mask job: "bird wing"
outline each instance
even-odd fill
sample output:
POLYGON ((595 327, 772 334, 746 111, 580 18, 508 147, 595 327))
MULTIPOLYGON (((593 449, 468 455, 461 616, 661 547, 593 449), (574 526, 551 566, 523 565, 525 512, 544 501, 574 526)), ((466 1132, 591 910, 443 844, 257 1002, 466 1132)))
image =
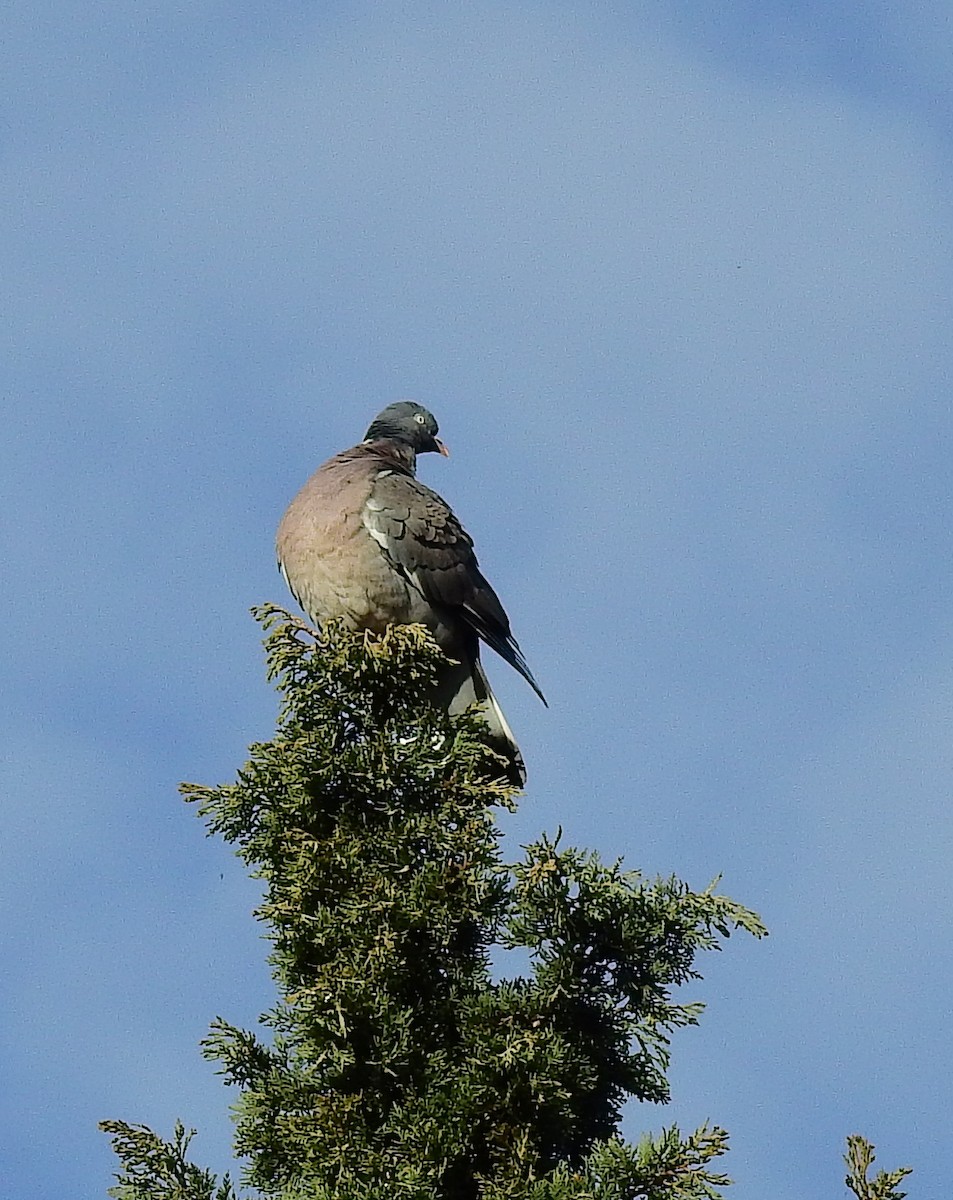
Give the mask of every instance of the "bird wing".
POLYGON ((472 541, 444 499, 404 471, 386 469, 377 475, 362 512, 364 526, 394 568, 402 573, 428 604, 463 623, 522 675, 545 703, 545 699, 510 629, 508 618, 493 588, 481 574, 472 541))

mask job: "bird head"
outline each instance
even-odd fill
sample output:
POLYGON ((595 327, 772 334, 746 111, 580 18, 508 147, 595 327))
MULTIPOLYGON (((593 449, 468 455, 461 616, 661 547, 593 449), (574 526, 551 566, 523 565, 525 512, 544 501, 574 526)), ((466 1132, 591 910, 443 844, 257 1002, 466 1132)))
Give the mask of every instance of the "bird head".
POLYGON ((364 442, 387 440, 398 442, 410 447, 416 453, 437 452, 445 456, 449 455, 448 449, 436 436, 438 429, 437 421, 427 409, 413 401, 400 401, 390 405, 375 417, 365 435, 364 442))

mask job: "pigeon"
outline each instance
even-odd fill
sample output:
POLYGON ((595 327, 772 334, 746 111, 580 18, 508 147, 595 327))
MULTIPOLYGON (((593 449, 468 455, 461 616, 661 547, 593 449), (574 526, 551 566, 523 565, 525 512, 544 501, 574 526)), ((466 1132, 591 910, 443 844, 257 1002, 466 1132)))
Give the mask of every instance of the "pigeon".
POLYGON ((543 701, 547 703, 510 629, 508 618, 497 596, 479 568, 472 541, 445 500, 416 479, 416 455, 427 452, 450 453, 437 437, 438 425, 431 412, 415 402, 403 401, 389 405, 372 421, 362 442, 332 457, 315 472, 291 502, 280 523, 276 541, 278 565, 296 601, 315 625, 340 618, 349 629, 383 633, 390 624, 422 623, 452 662, 441 672, 434 701, 455 716, 476 703, 485 722, 488 745, 506 761, 505 779, 515 787, 525 786, 526 770, 516 740, 490 687, 479 656, 482 640, 519 672, 543 701))

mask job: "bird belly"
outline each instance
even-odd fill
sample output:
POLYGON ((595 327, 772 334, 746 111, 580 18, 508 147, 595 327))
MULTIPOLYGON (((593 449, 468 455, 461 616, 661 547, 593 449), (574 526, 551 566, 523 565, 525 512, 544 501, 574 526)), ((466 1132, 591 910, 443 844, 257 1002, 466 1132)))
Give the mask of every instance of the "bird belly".
POLYGON ((296 535, 283 537, 279 531, 278 550, 281 569, 292 592, 310 619, 317 625, 331 619, 341 619, 348 628, 382 633, 390 623, 408 623, 418 618, 413 613, 412 586, 387 563, 378 547, 366 534, 359 521, 348 515, 338 518, 292 526, 296 535))

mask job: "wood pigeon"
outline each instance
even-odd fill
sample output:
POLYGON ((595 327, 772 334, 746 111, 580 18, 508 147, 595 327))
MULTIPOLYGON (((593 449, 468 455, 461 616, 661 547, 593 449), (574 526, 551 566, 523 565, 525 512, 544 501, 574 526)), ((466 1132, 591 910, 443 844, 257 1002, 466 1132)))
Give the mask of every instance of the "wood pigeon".
POLYGON ((277 561, 294 597, 314 624, 338 617, 350 628, 382 633, 389 624, 423 623, 453 662, 441 676, 435 701, 454 715, 477 703, 488 727, 488 743, 508 761, 507 777, 516 787, 525 784, 525 770, 518 746, 491 688, 479 659, 479 640, 486 642, 526 679, 545 705, 545 699, 518 646, 501 603, 480 570, 471 539, 445 501, 415 478, 417 453, 436 452, 447 456, 434 415, 418 404, 404 400, 386 407, 372 422, 362 442, 326 461, 298 492, 281 521, 277 534, 277 561))

